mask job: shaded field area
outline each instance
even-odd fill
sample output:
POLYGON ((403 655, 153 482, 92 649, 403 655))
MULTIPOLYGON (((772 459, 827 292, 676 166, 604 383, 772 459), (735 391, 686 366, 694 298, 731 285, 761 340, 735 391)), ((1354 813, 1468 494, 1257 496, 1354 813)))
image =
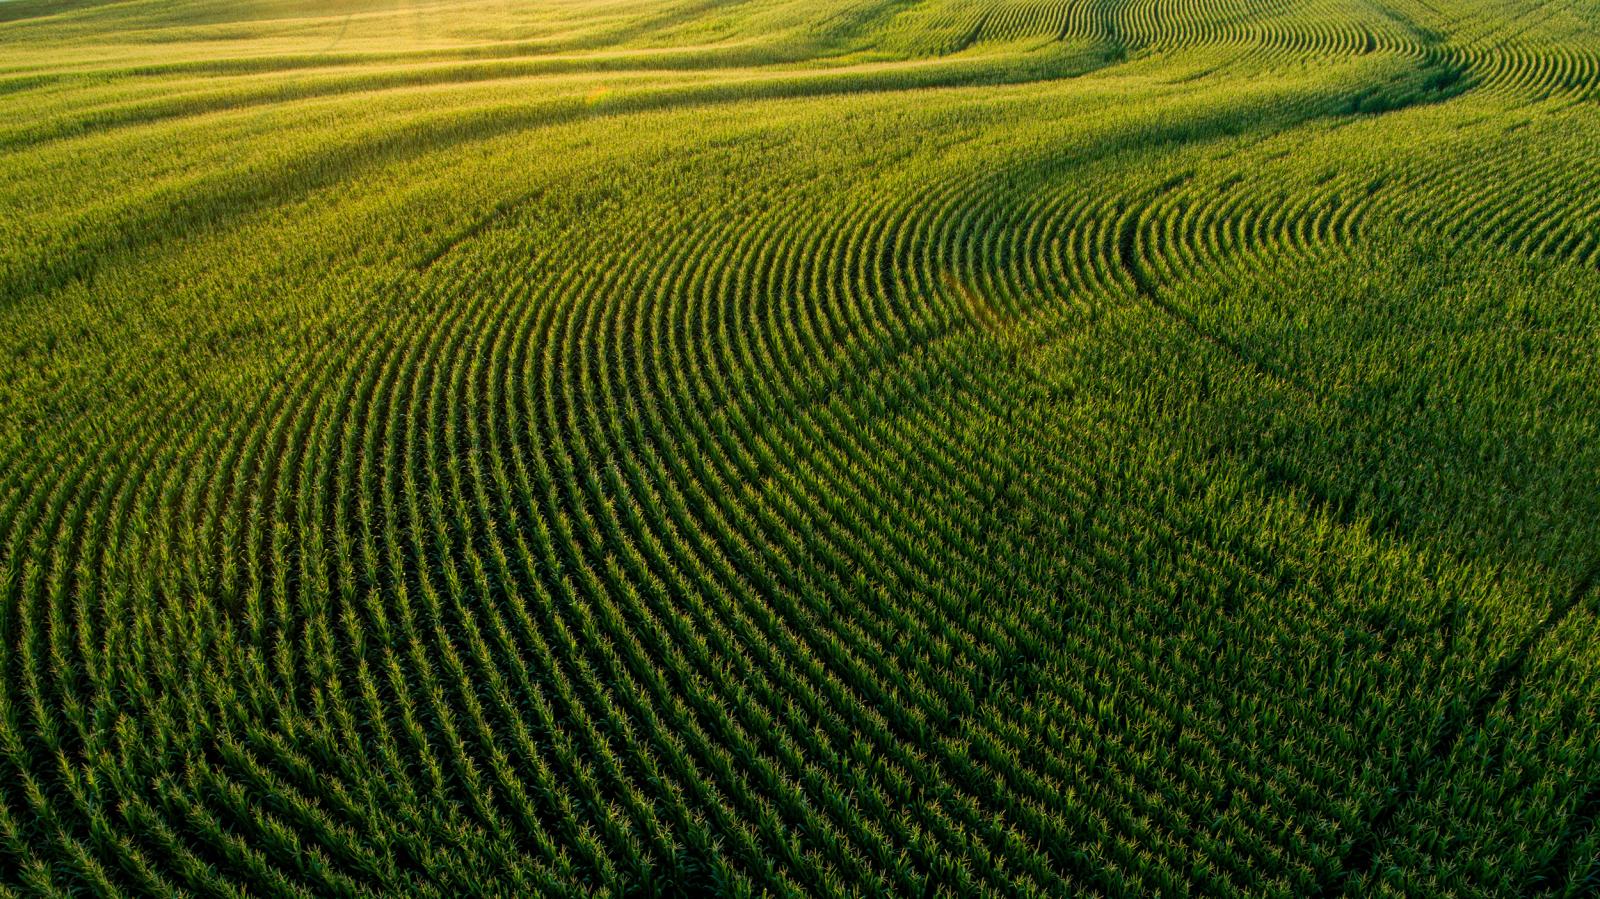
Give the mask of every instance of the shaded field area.
POLYGON ((1595 896, 1600 880, 1600 7, 1583 0, 451 0, 8 0, 0 3, 0 895, 1595 896))

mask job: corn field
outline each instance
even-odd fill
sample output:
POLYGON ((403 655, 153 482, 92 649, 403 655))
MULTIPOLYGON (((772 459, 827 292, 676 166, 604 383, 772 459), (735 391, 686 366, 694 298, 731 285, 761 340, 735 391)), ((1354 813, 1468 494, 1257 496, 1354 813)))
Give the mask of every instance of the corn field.
POLYGON ((1595 896, 1600 878, 1600 4, 1579 0, 5 0, 0 3, 0 896, 1595 896))

